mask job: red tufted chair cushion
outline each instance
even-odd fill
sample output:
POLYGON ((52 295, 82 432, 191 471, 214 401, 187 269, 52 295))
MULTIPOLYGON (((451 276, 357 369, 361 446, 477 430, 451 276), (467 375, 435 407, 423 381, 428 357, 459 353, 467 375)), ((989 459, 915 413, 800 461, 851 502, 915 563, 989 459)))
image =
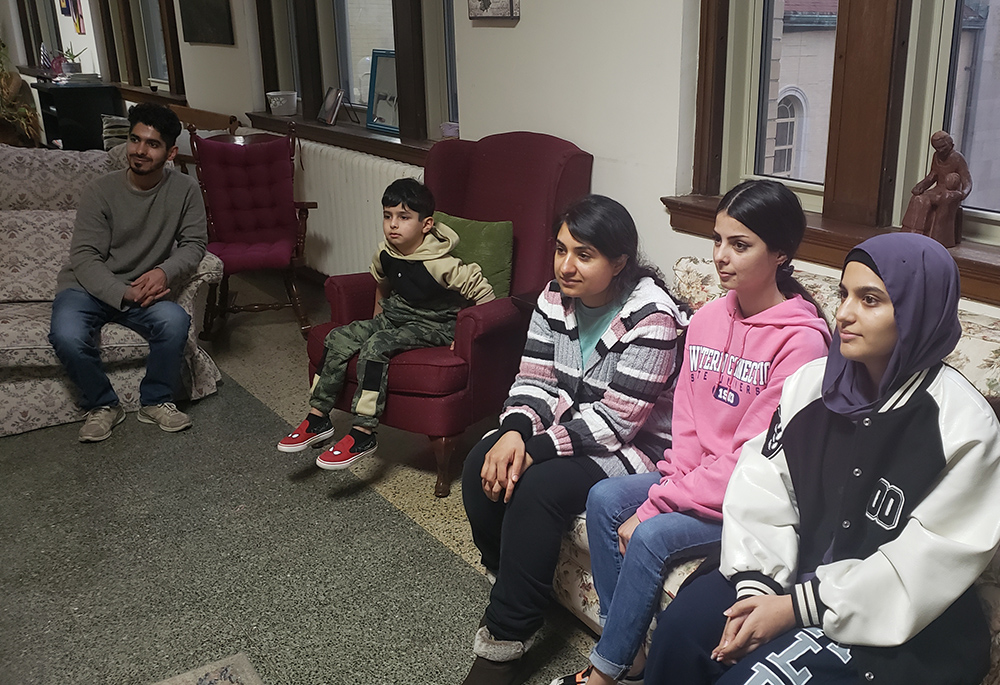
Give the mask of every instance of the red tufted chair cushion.
POLYGON ((293 141, 291 137, 268 136, 271 140, 241 144, 192 136, 199 165, 199 175, 208 214, 209 238, 208 250, 223 260, 226 276, 248 270, 288 267, 297 247, 298 221, 293 196, 293 141))

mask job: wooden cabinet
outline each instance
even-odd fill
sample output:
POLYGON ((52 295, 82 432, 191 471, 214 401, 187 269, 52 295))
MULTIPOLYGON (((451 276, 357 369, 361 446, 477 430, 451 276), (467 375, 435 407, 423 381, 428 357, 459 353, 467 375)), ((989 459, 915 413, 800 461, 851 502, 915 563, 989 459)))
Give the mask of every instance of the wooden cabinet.
POLYGON ((103 145, 101 114, 124 115, 124 106, 118 87, 102 84, 62 84, 38 82, 31 85, 38 91, 41 115, 47 141, 51 147, 54 140, 62 140, 62 149, 75 150, 102 149, 103 145))

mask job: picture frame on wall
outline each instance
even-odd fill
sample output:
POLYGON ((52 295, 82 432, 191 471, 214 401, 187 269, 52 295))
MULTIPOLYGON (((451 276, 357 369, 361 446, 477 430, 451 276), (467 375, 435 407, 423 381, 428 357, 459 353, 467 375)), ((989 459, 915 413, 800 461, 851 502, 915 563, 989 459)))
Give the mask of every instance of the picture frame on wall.
POLYGON ((469 19, 496 18, 519 18, 520 14, 520 0, 468 0, 469 14, 469 19))
POLYGON ((189 43, 235 45, 232 16, 230 4, 231 0, 179 0, 182 27, 184 40, 189 43))
POLYGON ((366 128, 377 131, 399 135, 399 130, 398 100, 397 91, 395 51, 385 50, 372 50, 372 56, 366 128))
POLYGON ((327 91, 317 118, 320 121, 330 125, 335 123, 338 115, 343 103, 345 92, 343 88, 338 88, 330 87, 327 91))

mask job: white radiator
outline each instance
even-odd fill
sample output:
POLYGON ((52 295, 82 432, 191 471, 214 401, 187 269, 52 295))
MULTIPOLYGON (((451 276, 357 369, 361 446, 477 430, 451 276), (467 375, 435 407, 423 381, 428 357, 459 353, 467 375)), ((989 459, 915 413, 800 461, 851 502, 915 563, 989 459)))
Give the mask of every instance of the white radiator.
POLYGON ((311 141, 300 140, 301 167, 296 161, 295 180, 296 200, 317 202, 319 207, 309 212, 305 257, 307 265, 324 274, 333 275, 367 271, 377 244, 383 239, 381 198, 386 186, 398 178, 411 177, 423 181, 423 168, 371 155, 311 141))

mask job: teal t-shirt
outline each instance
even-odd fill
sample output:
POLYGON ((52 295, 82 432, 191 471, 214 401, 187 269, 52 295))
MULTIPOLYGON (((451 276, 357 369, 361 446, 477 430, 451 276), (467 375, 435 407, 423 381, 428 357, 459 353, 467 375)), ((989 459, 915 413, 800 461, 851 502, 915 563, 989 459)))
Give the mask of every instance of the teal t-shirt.
POLYGON ((576 316, 582 355, 581 360, 581 368, 586 368, 587 361, 596 348, 597 343, 610 324, 622 309, 624 303, 616 300, 600 307, 592 308, 586 306, 578 299, 575 304, 575 312, 576 316))

